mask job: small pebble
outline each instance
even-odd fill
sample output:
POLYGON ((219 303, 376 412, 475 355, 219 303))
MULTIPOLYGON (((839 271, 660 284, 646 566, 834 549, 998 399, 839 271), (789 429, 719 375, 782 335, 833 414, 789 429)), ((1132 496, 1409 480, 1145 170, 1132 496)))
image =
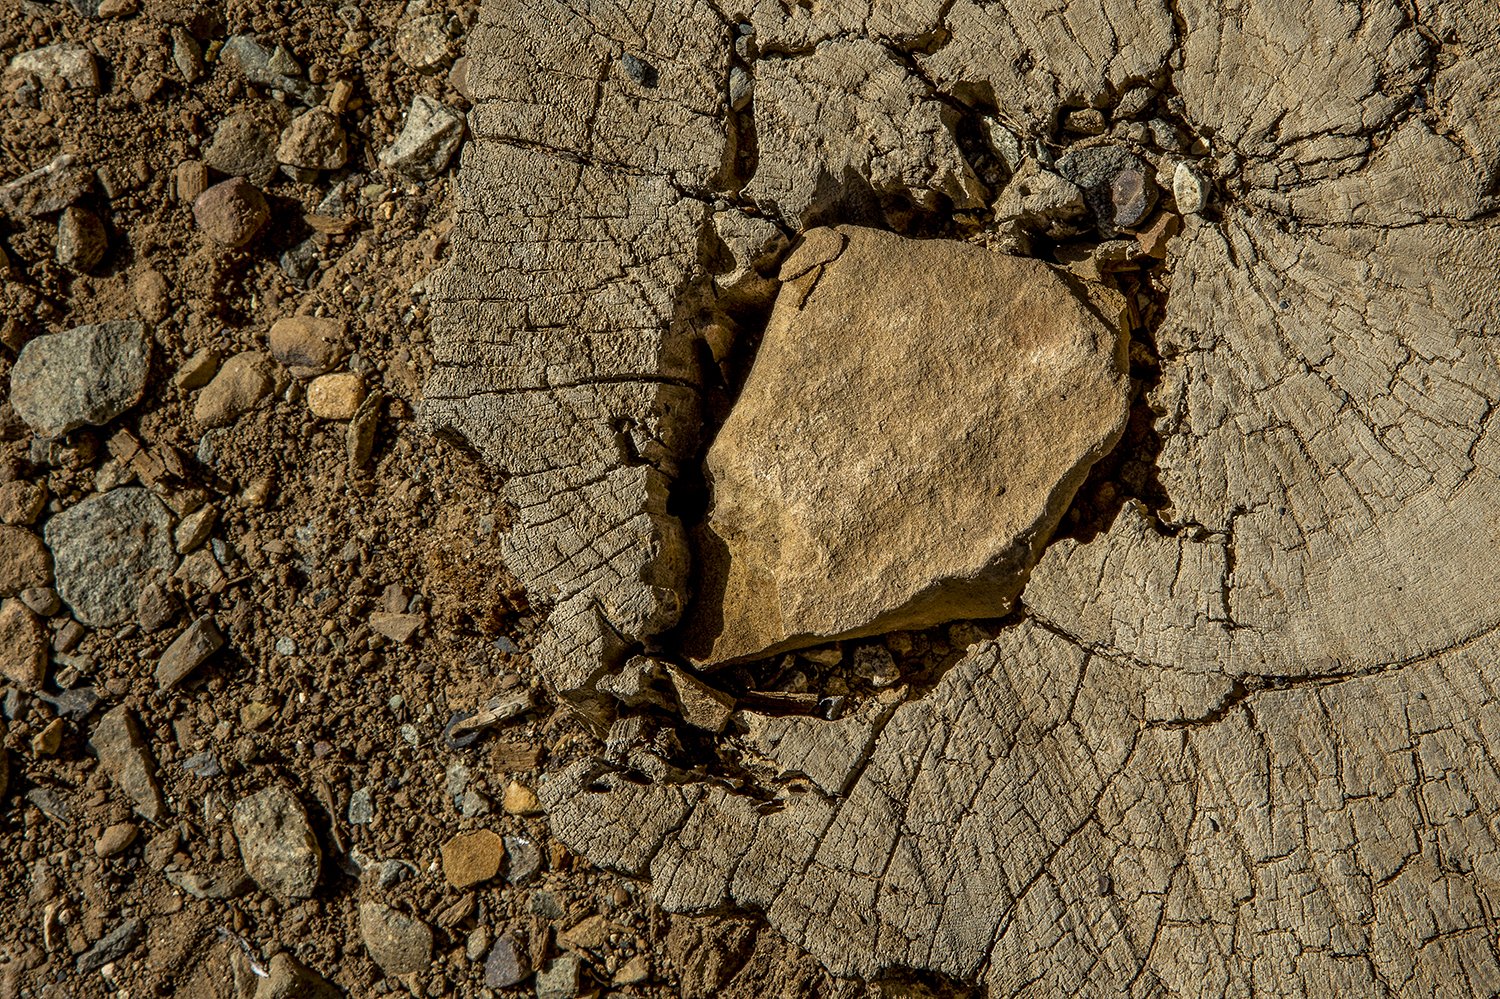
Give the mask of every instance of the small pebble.
POLYGON ((231 177, 243 178, 256 185, 265 185, 273 179, 277 170, 277 150, 280 130, 268 105, 235 111, 220 122, 203 156, 204 162, 211 168, 231 177))
POLYGON ((537 795, 529 788, 517 781, 511 781, 508 785, 504 795, 502 806, 506 813, 519 816, 532 816, 541 814, 542 810, 537 795))
POLYGON ((327 372, 344 357, 347 351, 346 324, 339 320, 309 316, 293 316, 278 320, 271 326, 268 337, 270 350, 274 358, 288 368, 295 377, 310 378, 327 372))
POLYGON ((193 203, 194 216, 199 228, 214 241, 229 247, 241 247, 251 241, 269 219, 269 208, 261 192, 244 178, 235 177, 208 188, 193 203))
POLYGON ((504 859, 504 846, 501 837, 491 830, 478 830, 474 832, 455 835, 441 846, 442 870, 451 887, 464 889, 491 879, 498 875, 504 859))
POLYGON ((30 608, 33 612, 42 617, 50 617, 58 613, 61 608, 61 602, 55 590, 50 587, 32 587, 24 590, 19 594, 20 600, 30 608))
POLYGON ((94 852, 99 858, 108 858, 117 855, 127 849, 134 842, 138 835, 138 827, 129 821, 109 826, 95 843, 94 852))
POLYGON ((108 248, 107 238, 103 224, 97 216, 85 209, 73 206, 64 211, 58 220, 56 243, 56 259, 59 265, 74 272, 85 273, 92 271, 102 260, 108 248))
MULTIPOLYGON (((347 139, 343 128, 334 114, 323 108, 314 108, 298 116, 282 133, 276 151, 276 159, 284 167, 315 172, 337 170, 346 164, 348 153, 347 139)), ((304 179, 294 173, 294 179, 304 179)))
POLYGON ((404 20, 397 27, 393 47, 396 55, 406 65, 420 73, 431 74, 441 71, 453 58, 453 44, 447 34, 444 16, 437 14, 428 14, 404 20))
POLYGON ((192 204, 206 191, 209 185, 208 165, 198 160, 187 160, 178 164, 175 173, 175 182, 177 194, 182 201, 192 204))
POLYGON ((309 408, 313 415, 321 419, 334 420, 349 420, 355 416, 365 396, 365 387, 362 377, 350 371, 319 376, 310 382, 307 389, 307 400, 309 408))
POLYGON ((46 504, 47 492, 45 485, 17 479, 0 485, 0 525, 23 526, 33 524, 46 504))
POLYGON ((209 383, 219 368, 222 358, 218 350, 211 348, 202 348, 189 357, 179 368, 173 379, 175 385, 180 389, 187 390, 197 389, 209 383))
POLYGON ((55 718, 32 738, 32 749, 33 755, 38 757, 55 755, 59 750, 65 730, 65 724, 62 718, 55 718))
POLYGON ((1199 214, 1207 207, 1208 193, 1207 183, 1199 172, 1186 162, 1179 162, 1174 171, 1172 182, 1173 194, 1179 209, 1183 214, 1199 214))
POLYGON ((246 351, 227 360, 199 394, 194 406, 194 420, 206 427, 227 426, 256 407, 269 396, 274 385, 269 359, 264 354, 246 351))

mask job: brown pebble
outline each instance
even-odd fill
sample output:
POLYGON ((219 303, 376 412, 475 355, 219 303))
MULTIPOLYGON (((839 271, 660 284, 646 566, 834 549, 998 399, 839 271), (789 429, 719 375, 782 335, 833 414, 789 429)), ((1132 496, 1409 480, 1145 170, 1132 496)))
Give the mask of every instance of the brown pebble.
POLYGON ((97 856, 101 858, 112 857, 126 850, 137 838, 138 828, 134 823, 123 822, 108 827, 95 843, 94 849, 97 856))
POLYGON ((200 160, 187 160, 178 164, 175 173, 176 187, 179 199, 191 204, 208 189, 208 166, 200 160))
POLYGON ((257 188, 244 179, 236 177, 212 186, 199 195, 193 204, 194 217, 199 228, 214 241, 229 247, 241 247, 251 241, 269 219, 269 209, 263 195, 257 188))
POLYGON ((503 801, 504 811, 509 814, 521 816, 528 816, 539 815, 542 811, 538 797, 532 790, 519 782, 513 780, 507 787, 503 801))
POLYGON ((442 867, 445 876, 453 887, 463 889, 494 878, 499 873, 504 854, 503 841, 499 835, 490 830, 486 829, 454 836, 441 846, 442 867))

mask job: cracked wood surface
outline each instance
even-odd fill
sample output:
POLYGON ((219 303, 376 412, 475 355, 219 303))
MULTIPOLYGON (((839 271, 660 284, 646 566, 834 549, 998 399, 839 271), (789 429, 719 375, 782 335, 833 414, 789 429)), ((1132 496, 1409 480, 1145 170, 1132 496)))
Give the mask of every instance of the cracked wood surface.
POLYGON ((441 285, 429 413, 502 468, 519 516, 506 558, 531 591, 554 606, 536 661, 560 691, 574 690, 674 625, 688 594, 686 548, 666 498, 700 441, 693 317, 704 303, 715 196, 764 213, 796 235, 807 184, 824 168, 849 190, 903 191, 913 204, 967 198, 961 155, 942 133, 967 106, 997 107, 1022 137, 1036 135, 1066 107, 1113 100, 1141 79, 1165 83, 1182 121, 1207 138, 1222 204, 1171 244, 1168 316, 1156 335, 1163 374, 1153 393, 1165 508, 1128 503, 1097 537, 1055 541, 1030 576, 1020 617, 919 695, 909 691, 836 723, 794 717, 726 739, 762 761, 756 776, 647 782, 600 763, 578 763, 542 788, 555 832, 589 860, 647 879, 668 910, 753 909, 840 975, 916 968, 984 984, 993 996, 1486 996, 1500 990, 1500 770, 1495 762, 1500 484, 1490 423, 1500 391, 1493 340, 1500 305, 1493 220, 1500 138, 1500 15, 1488 0, 1287 4, 1215 0, 1056 2, 596 4, 490 2, 473 48, 476 103, 452 263, 441 285), (727 86, 739 21, 755 26, 755 100, 788 104, 767 121, 805 141, 759 141, 753 176, 741 177, 727 86), (826 131, 894 119, 918 124, 837 136, 826 131), (824 108, 798 108, 795 88, 822 87, 824 108), (656 74, 625 73, 629 53, 656 74))

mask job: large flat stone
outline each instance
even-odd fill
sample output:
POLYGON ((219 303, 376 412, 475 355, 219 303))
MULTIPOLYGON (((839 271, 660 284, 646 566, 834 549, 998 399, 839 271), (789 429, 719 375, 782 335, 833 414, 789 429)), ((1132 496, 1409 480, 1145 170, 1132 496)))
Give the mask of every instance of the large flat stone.
POLYGON ((1081 288, 1044 262, 1002 255, 952 240, 916 241, 876 230, 844 226, 810 231, 782 267, 783 285, 744 390, 707 454, 713 508, 697 535, 701 583, 684 633, 686 653, 701 663, 721 663, 846 637, 1005 614, 1090 466, 1116 443, 1126 422, 1129 388, 1117 301, 1111 292, 1081 288))

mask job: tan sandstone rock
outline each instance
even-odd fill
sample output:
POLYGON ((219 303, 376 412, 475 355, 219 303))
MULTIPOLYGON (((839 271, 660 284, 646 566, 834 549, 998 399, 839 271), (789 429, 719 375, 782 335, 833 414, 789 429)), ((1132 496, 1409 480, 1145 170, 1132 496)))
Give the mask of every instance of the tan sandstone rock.
POLYGON ((835 639, 1007 613, 1028 571, 1090 467, 1120 438, 1129 405, 1124 336, 1111 319, 1117 309, 1107 292, 1086 300, 1049 265, 951 241, 917 241, 870 229, 843 226, 812 231, 782 266, 783 286, 746 386, 705 459, 714 505, 698 537, 704 579, 686 628, 688 653, 703 663, 725 662, 835 639))

